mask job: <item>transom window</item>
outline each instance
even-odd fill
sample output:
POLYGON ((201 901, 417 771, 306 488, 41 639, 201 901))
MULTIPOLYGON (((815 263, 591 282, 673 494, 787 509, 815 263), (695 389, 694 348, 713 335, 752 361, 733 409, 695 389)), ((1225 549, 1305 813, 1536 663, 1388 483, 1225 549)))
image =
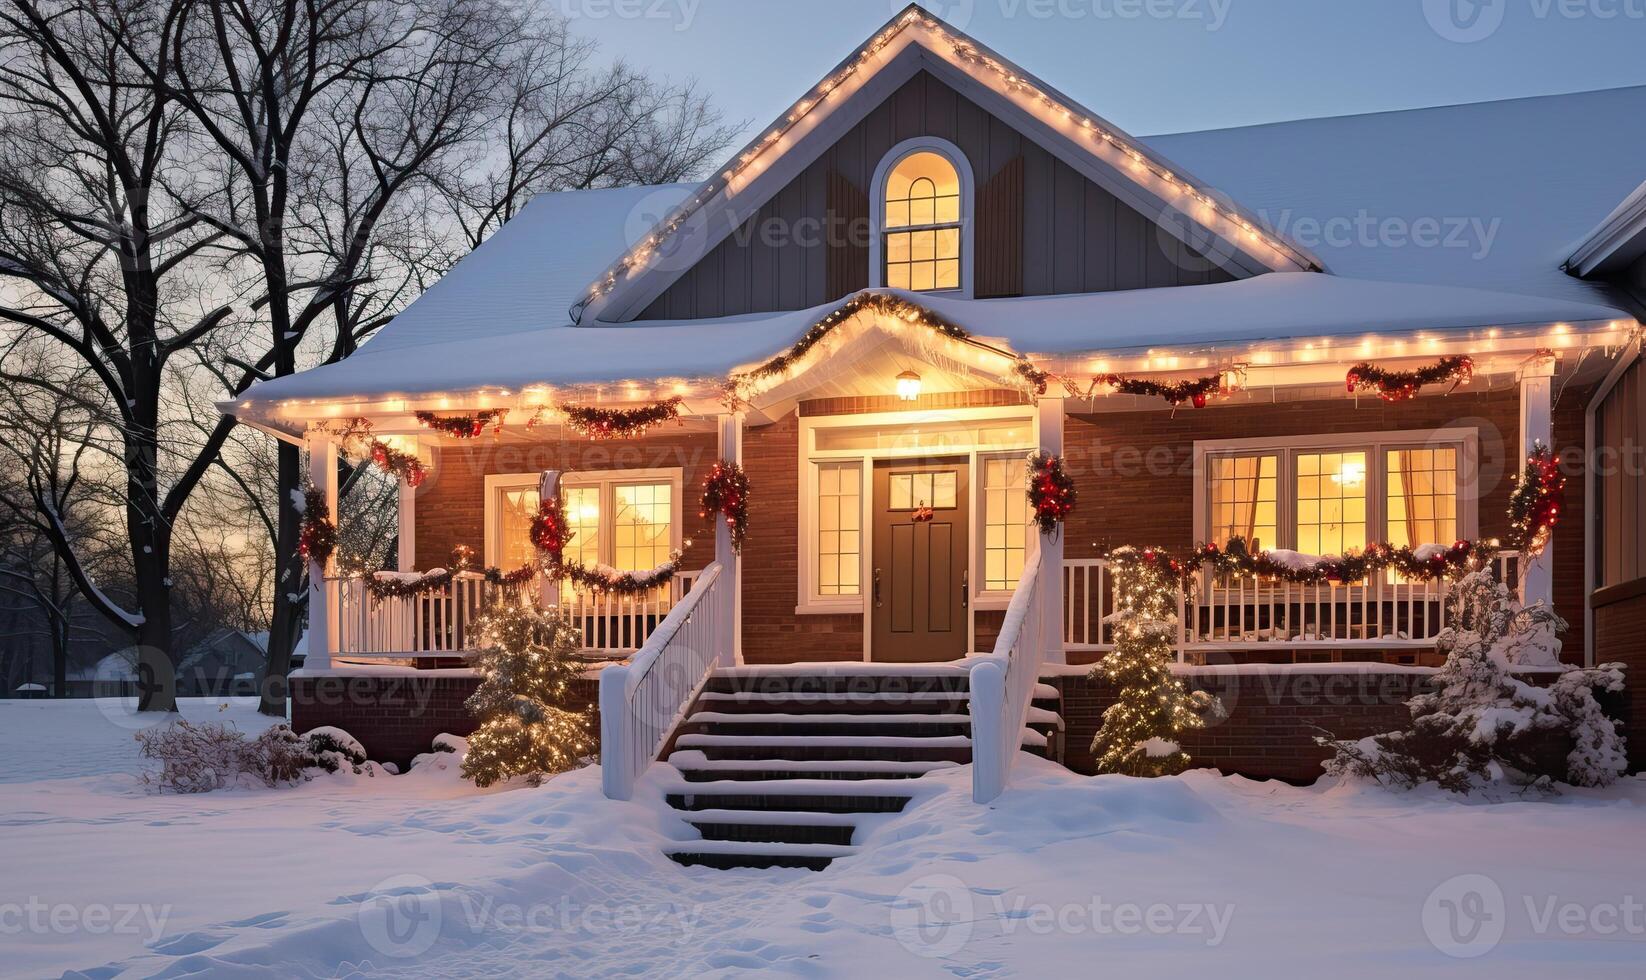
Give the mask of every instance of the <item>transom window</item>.
POLYGON ((1387 541, 1395 546, 1447 545, 1473 533, 1474 500, 1461 491, 1468 485, 1464 468, 1471 457, 1464 438, 1428 438, 1422 433, 1390 433, 1349 439, 1339 446, 1323 440, 1284 449, 1270 448, 1253 439, 1250 450, 1221 443, 1205 454, 1204 481, 1196 490, 1206 540, 1223 546, 1238 536, 1257 548, 1294 550, 1314 556, 1359 551, 1372 541, 1387 541))
POLYGON ((925 150, 911 153, 900 160, 885 178, 882 241, 885 285, 915 291, 952 290, 962 287, 962 183, 956 166, 941 153, 925 150))

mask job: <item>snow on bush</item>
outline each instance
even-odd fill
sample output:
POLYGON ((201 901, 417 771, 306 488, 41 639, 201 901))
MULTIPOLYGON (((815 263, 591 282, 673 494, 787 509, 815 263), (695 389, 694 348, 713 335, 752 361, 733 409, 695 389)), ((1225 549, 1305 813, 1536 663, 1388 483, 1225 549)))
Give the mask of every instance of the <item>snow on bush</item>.
POLYGON ((136 734, 142 758, 158 762, 160 768, 143 774, 143 783, 161 792, 197 793, 232 787, 287 785, 312 778, 313 769, 333 774, 346 767, 355 774, 375 775, 376 767, 367 761, 359 742, 338 728, 320 728, 300 737, 285 725, 275 725, 252 738, 230 724, 179 722, 147 729, 136 734))
POLYGON ((1595 697, 1595 689, 1616 693, 1624 688, 1622 664, 1564 671, 1549 688, 1539 688, 1512 675, 1511 666, 1543 661, 1567 624, 1542 602, 1524 608, 1487 568, 1478 568, 1451 586, 1452 624, 1439 635, 1437 646, 1448 658, 1435 677, 1439 689, 1408 701, 1413 720, 1407 729, 1352 741, 1319 739, 1337 753, 1325 765, 1329 774, 1368 778, 1407 789, 1429 781, 1453 792, 1466 793, 1494 782, 1546 786, 1555 780, 1581 786, 1608 786, 1626 770, 1625 741, 1616 722, 1607 717, 1595 697), (1563 758, 1548 748, 1571 746, 1563 758))
POLYGON ((409 771, 446 770, 455 766, 460 769, 468 753, 468 739, 457 736, 443 733, 434 738, 431 751, 417 755, 411 760, 409 771))

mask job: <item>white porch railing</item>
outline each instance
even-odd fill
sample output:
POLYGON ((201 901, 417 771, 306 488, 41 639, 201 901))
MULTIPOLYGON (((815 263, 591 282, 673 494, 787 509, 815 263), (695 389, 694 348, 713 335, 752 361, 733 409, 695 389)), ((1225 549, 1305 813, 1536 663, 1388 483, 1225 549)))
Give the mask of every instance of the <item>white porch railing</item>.
POLYGON ((729 582, 722 578, 722 566, 718 562, 707 567, 696 579, 696 585, 669 613, 629 664, 607 666, 600 675, 601 755, 603 791, 609 799, 628 800, 635 782, 656 759, 666 737, 672 731, 716 665, 731 660, 733 629, 729 582))
MULTIPOLYGON (((413 596, 375 598, 364 580, 356 577, 327 579, 328 598, 338 613, 339 628, 336 655, 349 658, 408 658, 461 655, 476 648, 480 640, 473 626, 488 604, 504 589, 518 597, 539 595, 537 583, 507 588, 488 584, 481 573, 467 572, 455 575, 447 588, 413 596)), ((692 588, 698 572, 678 574, 668 586, 639 597, 574 593, 563 598, 559 609, 583 635, 585 652, 616 657, 637 651, 692 588)))
MULTIPOLYGON (((1203 570, 1189 593, 1179 595, 1179 635, 1176 646, 1180 662, 1195 653, 1267 649, 1427 649, 1448 622, 1444 582, 1400 582, 1381 577, 1367 583, 1304 585, 1249 576, 1219 576, 1203 570)), ((1090 558, 1064 561, 1063 641, 1066 650, 1106 652, 1113 648, 1112 629, 1105 620, 1114 610, 1113 584, 1106 560, 1090 558)), ((1518 590, 1520 564, 1517 552, 1500 552, 1496 560, 1498 577, 1518 590)))
POLYGON ((1044 553, 1037 547, 1034 556, 1028 561, 1008 607, 992 654, 969 670, 974 802, 989 803, 1002 793, 1022 744, 1022 733, 1048 647, 1057 638, 1049 636, 1042 602, 1050 589, 1041 586, 1048 573, 1044 553))

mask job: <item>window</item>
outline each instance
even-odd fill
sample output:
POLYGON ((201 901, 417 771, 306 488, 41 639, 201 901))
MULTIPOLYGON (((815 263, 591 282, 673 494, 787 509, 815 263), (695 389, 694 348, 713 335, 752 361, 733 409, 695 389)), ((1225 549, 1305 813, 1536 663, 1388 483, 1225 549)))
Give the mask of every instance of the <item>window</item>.
POLYGON ((1278 457, 1273 455, 1221 456, 1211 461, 1211 529, 1208 540, 1222 546, 1238 536, 1254 548, 1275 547, 1277 540, 1277 487, 1278 457))
POLYGON ((861 542, 861 467, 856 463, 818 463, 818 489, 817 512, 818 594, 822 596, 855 596, 860 594, 861 542))
POLYGON ((1203 481, 1196 489, 1200 539, 1222 545, 1239 536, 1265 549, 1289 549, 1316 556, 1361 550, 1373 540, 1414 548, 1426 544, 1447 544, 1475 535, 1475 505, 1468 478, 1474 464, 1474 432, 1463 428, 1430 432, 1367 433, 1335 437, 1295 437, 1272 440, 1229 440, 1197 444, 1196 452, 1204 458, 1203 481))
POLYGON ((935 509, 952 509, 956 507, 957 485, 957 475, 952 469, 941 471, 892 474, 889 479, 889 505, 891 510, 912 510, 929 507, 935 509))
POLYGON ((1028 523, 1028 505, 1026 493, 1027 463, 1024 457, 983 458, 984 590, 990 591, 1009 591, 1015 588, 1022 574, 1025 561, 1028 523))
POLYGON ((876 179, 875 211, 878 224, 874 246, 878 284, 915 291, 966 290, 968 240, 967 223, 971 190, 970 173, 958 148, 940 140, 923 138, 901 144, 889 154, 876 179))
MULTIPOLYGON (((561 485, 568 525, 573 534, 564 552, 566 561, 588 565, 607 564, 623 571, 646 571, 663 564, 679 545, 677 504, 680 498, 681 479, 679 470, 566 473, 561 485)), ((539 504, 537 475, 487 476, 488 563, 507 569, 516 568, 536 558, 529 540, 529 528, 539 504)))

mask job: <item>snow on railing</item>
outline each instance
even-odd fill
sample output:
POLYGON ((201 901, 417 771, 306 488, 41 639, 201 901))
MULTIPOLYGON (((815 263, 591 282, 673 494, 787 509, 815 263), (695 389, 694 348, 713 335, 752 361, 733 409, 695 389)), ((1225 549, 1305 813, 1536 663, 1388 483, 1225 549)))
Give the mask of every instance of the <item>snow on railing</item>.
MULTIPOLYGON (((1448 621, 1445 582, 1409 582, 1382 575, 1366 582, 1307 585, 1253 576, 1219 576, 1208 570, 1200 572, 1189 595, 1180 593, 1180 632, 1176 646, 1180 660, 1190 651, 1237 651, 1257 644, 1290 648, 1312 647, 1397 649, 1430 647, 1448 621)), ((1064 560, 1063 640, 1066 650, 1106 652, 1113 648, 1112 628, 1106 621, 1114 609, 1113 582, 1105 559, 1085 558, 1064 560)), ((1519 553, 1503 551, 1495 559, 1498 576, 1518 592, 1520 568, 1519 553)))
POLYGON ((975 803, 990 803, 1005 789, 1013 762, 1021 749, 1023 730, 1048 645, 1047 617, 1044 613, 1042 581, 1047 574, 1043 553, 1038 548, 1027 563, 1007 609, 993 653, 969 670, 969 692, 972 732, 973 794, 975 803))
POLYGON ((696 577, 695 585, 655 629, 630 664, 608 666, 600 674, 601 756, 603 790, 608 799, 629 800, 635 782, 657 757, 663 743, 691 703, 715 666, 731 653, 733 635, 730 608, 720 581, 722 566, 714 562, 696 577))
MULTIPOLYGON (((372 597, 363 578, 349 577, 327 579, 331 602, 338 611, 339 633, 334 652, 340 657, 383 659, 459 656, 476 648, 480 640, 473 625, 502 589, 515 596, 538 596, 539 585, 491 586, 479 572, 458 573, 446 588, 417 595, 372 597)), ((683 596, 691 590, 698 573, 679 573, 669 585, 637 597, 572 593, 565 596, 558 607, 583 637, 583 651, 611 656, 630 654, 641 648, 683 596)))

